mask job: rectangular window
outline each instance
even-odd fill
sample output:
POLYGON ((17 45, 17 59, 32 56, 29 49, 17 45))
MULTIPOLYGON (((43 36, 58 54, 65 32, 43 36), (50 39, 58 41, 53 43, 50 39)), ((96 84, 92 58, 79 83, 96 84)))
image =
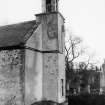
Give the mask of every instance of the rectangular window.
POLYGON ((63 24, 62 27, 62 32, 65 32, 65 29, 63 24))
POLYGON ((65 49, 63 48, 65 48, 64 45, 64 35, 65 29, 63 24, 61 27, 61 49, 63 53, 65 49))
POLYGON ((65 80, 61 79, 61 91, 63 97, 64 95, 64 81, 65 80))

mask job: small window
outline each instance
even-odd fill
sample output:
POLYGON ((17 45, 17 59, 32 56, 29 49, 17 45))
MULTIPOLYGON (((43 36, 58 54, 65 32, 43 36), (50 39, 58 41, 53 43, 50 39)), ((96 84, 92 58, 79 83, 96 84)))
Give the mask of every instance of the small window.
POLYGON ((61 79, 61 86, 62 96, 64 96, 64 81, 65 80, 61 79))
POLYGON ((62 26, 62 32, 64 32, 65 31, 64 26, 63 24, 62 26))

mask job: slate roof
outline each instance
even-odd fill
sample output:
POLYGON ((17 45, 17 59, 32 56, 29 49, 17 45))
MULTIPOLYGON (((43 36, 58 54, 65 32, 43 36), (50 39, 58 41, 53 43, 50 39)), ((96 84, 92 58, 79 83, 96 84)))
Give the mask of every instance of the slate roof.
POLYGON ((29 21, 21 23, 11 25, 1 26, 0 29, 0 47, 4 47, 15 46, 22 44, 20 43, 25 43, 30 36, 31 36, 33 32, 37 27, 36 21, 34 19, 33 21, 29 21))

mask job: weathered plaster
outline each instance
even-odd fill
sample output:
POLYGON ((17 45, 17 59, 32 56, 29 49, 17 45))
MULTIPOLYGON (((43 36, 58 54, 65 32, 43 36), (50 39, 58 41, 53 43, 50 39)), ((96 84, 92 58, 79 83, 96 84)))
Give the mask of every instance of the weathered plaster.
POLYGON ((61 103, 65 101, 65 93, 66 95, 65 90, 65 58, 64 54, 58 54, 58 65, 59 71, 58 84, 58 102, 61 103), (62 97, 62 88, 61 79, 63 79, 63 91, 64 95, 62 97))
POLYGON ((26 56, 25 60, 26 58, 25 73, 25 105, 29 105, 33 103, 42 99, 42 59, 41 54, 30 50, 26 50, 26 56))
POLYGON ((42 47, 44 51, 48 50, 47 51, 53 50, 57 50, 61 52, 64 50, 64 42, 65 38, 64 40, 65 35, 64 24, 64 19, 61 15, 60 13, 54 12, 56 13, 48 14, 42 14, 36 15, 37 22, 42 23, 40 24, 42 27, 42 44, 43 42, 42 47), (62 29, 63 26, 63 31, 62 29))
POLYGON ((64 20, 60 14, 58 14, 58 44, 59 42, 58 46, 59 45, 58 49, 59 47, 59 51, 60 53, 58 55, 58 64, 59 72, 58 87, 58 102, 60 103, 65 101, 65 93, 66 95, 65 90, 65 44, 64 46, 65 42, 65 33, 64 24, 64 20), (62 97, 62 85, 61 81, 63 78, 63 91, 64 95, 62 97))
MULTIPOLYGON (((42 75, 43 77, 42 72, 43 65, 42 62, 42 53, 38 52, 35 51, 30 49, 26 49, 25 60, 25 105, 29 105, 35 102, 42 100, 42 75)), ((34 49, 42 50, 42 38, 41 25, 39 25, 39 27, 37 29, 30 38, 27 42, 26 45, 27 46, 34 49)))
POLYGON ((42 93, 43 99, 47 100, 51 100, 60 103, 65 101, 65 66, 64 49, 64 39, 65 35, 64 30, 62 32, 62 26, 64 26, 64 20, 60 14, 58 13, 54 13, 50 14, 41 14, 37 15, 37 21, 41 23, 42 27, 42 50, 47 51, 49 51, 49 53, 43 53, 43 64, 42 71, 43 69, 42 79, 43 77, 42 86, 42 93), (63 91, 64 95, 62 97, 62 88, 61 79, 63 79, 63 91), (55 52, 55 53, 50 52, 53 51, 56 50, 62 54, 60 54, 55 52))
POLYGON ((64 47, 65 41, 65 31, 64 27, 65 29, 64 24, 64 20, 60 14, 58 14, 58 44, 59 42, 58 46, 59 52, 64 53, 65 49, 65 45, 64 47))
POLYGON ((23 95, 24 97, 23 93, 24 95, 23 91, 24 92, 23 88, 24 88, 24 73, 23 64, 24 64, 23 60, 24 62, 23 58, 24 52, 21 50, 3 50, 5 51, 0 51, 0 105, 22 105, 24 104, 23 95))
POLYGON ((34 31, 32 35, 28 40, 26 44, 26 46, 39 50, 42 50, 42 26, 43 25, 39 24, 38 28, 34 31))
POLYGON ((42 42, 43 44, 42 45, 43 51, 57 50, 58 48, 58 32, 57 34, 58 26, 57 28, 58 24, 57 26, 58 21, 57 18, 57 14, 46 14, 48 15, 44 14, 42 15, 37 15, 37 21, 41 23, 42 27, 42 42))
POLYGON ((54 53, 56 54, 48 53, 50 54, 47 53, 45 54, 43 54, 43 98, 47 100, 52 100, 56 102, 58 102, 58 60, 57 57, 58 59, 58 54, 54 53))

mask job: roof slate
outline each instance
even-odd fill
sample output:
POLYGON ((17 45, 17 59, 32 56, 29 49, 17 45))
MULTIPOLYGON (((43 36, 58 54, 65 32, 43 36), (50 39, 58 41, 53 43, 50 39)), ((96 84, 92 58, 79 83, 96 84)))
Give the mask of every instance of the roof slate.
POLYGON ((35 20, 31 21, 29 21, 21 23, 11 25, 1 26, 0 29, 0 47, 4 47, 15 46, 22 44, 20 43, 25 43, 30 36, 31 36, 33 31, 37 28, 37 25, 35 20))

